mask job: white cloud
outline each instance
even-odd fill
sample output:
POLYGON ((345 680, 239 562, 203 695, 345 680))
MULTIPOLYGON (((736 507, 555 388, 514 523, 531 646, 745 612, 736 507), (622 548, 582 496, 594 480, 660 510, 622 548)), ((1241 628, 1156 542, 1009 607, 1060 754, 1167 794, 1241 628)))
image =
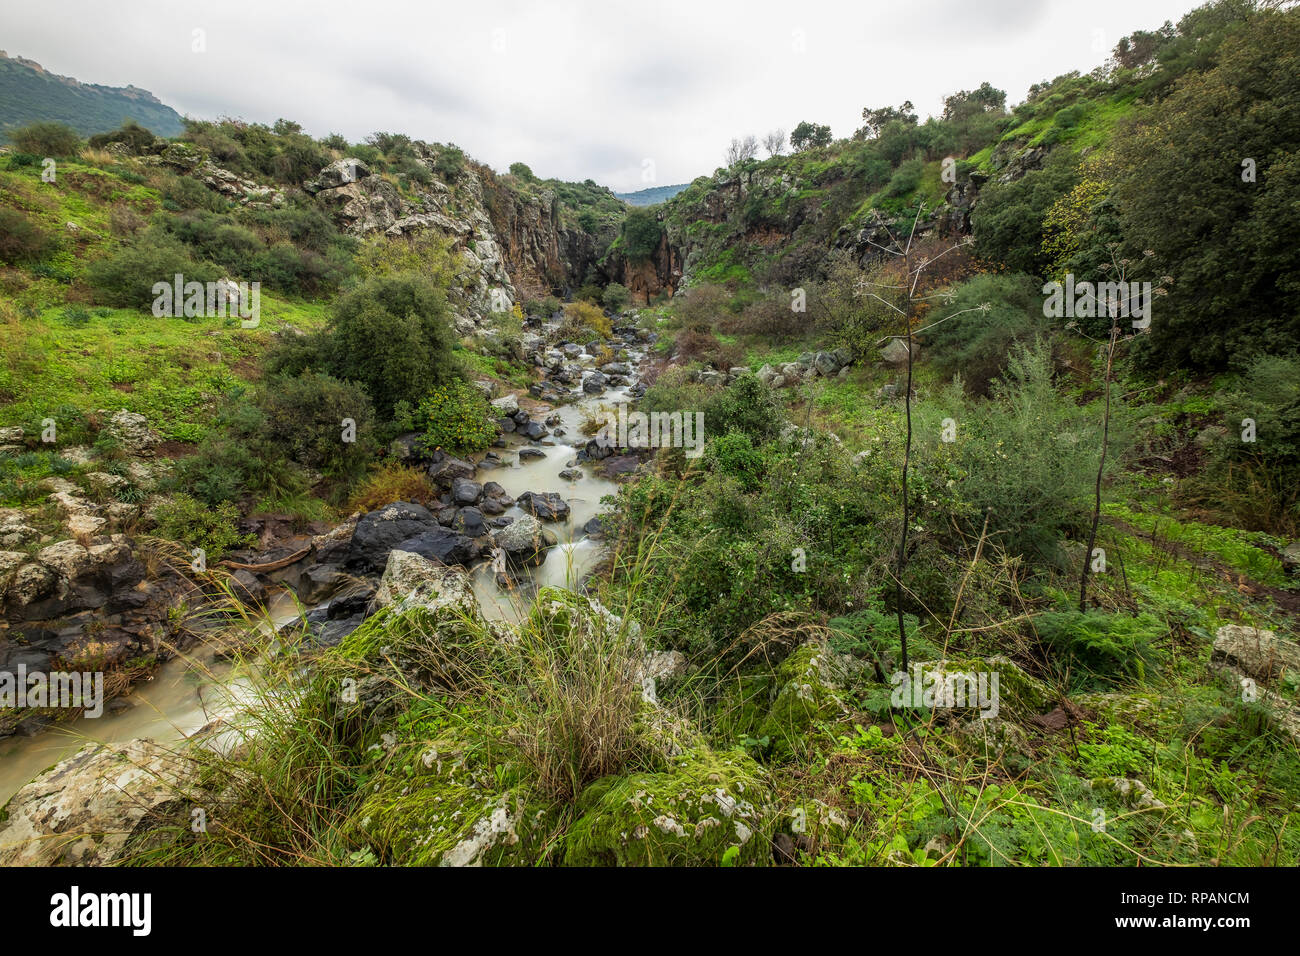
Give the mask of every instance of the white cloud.
POLYGON ((205 117, 227 114, 264 122, 291 117, 317 136, 337 130, 355 141, 380 128, 432 141, 452 141, 499 170, 520 159, 542 176, 595 180, 619 189, 642 188, 643 160, 653 159, 657 184, 684 182, 715 169, 731 136, 792 128, 801 118, 830 124, 836 136, 847 136, 858 125, 862 107, 913 101, 922 115, 939 112, 943 95, 989 80, 1018 102, 1032 83, 1098 65, 1122 35, 1180 18, 1196 0, 997 0, 975 3, 970 0, 747 2, 688 0, 530 3, 487 0, 441 8, 420 0, 283 2, 247 0, 184 4, 169 0, 47 0, 40 4, 7 5, 0 15, 0 35, 7 50, 87 82, 145 87, 182 112, 205 117), (206 30, 206 53, 191 51, 194 29, 206 30))

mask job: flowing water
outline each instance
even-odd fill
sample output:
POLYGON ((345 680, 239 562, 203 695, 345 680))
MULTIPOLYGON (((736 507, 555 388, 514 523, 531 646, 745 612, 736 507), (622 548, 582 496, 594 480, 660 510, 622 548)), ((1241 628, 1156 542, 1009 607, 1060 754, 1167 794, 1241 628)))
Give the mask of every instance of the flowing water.
MULTIPOLYGON (((487 618, 516 620, 535 589, 546 586, 576 588, 602 556, 602 545, 582 532, 583 526, 600 511, 602 496, 616 492, 617 483, 592 473, 600 464, 570 465, 589 439, 580 429, 586 415, 629 399, 628 387, 609 388, 600 396, 586 395, 556 409, 564 435, 530 443, 517 435, 506 435, 507 447, 497 450, 502 467, 479 470, 475 481, 496 481, 514 498, 526 492, 559 492, 571 507, 567 521, 545 523, 559 540, 540 565, 520 577, 516 588, 506 591, 498 587, 489 562, 483 562, 471 570, 474 591, 487 618), (517 452, 526 445, 541 449, 546 457, 520 460, 517 452), (580 469, 584 477, 571 481, 558 473, 572 467, 580 469)), ((151 678, 136 684, 124 701, 130 705, 124 710, 57 724, 30 737, 16 736, 0 739, 0 806, 37 775, 91 742, 113 744, 147 736, 165 745, 184 739, 215 720, 233 714, 251 691, 251 684, 233 665, 217 660, 214 648, 202 645, 162 665, 151 678)), ((268 638, 274 628, 298 618, 298 605, 291 594, 282 590, 270 598, 268 638)), ((504 514, 517 517, 524 512, 513 506, 504 514)), ((635 365, 643 356, 633 353, 628 363, 635 365)), ((577 360, 587 365, 592 358, 584 354, 577 360)))

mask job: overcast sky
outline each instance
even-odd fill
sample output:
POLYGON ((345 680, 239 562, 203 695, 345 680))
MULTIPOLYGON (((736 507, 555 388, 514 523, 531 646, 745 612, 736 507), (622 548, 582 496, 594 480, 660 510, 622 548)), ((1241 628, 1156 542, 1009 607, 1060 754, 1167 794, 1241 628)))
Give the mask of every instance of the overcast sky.
POLYGON ((280 117, 295 119, 315 136, 338 131, 355 142, 375 130, 399 131, 427 141, 453 142, 500 171, 521 159, 543 178, 592 179, 621 191, 682 182, 713 172, 732 136, 791 128, 802 119, 830 125, 836 138, 852 134, 865 106, 895 105, 910 98, 923 117, 941 111, 943 95, 990 81, 1019 103, 1032 83, 1098 65, 1122 35, 1177 19, 1199 0, 744 0, 607 0, 603 2, 384 0, 222 0, 218 3, 175 0, 5 0, 0 7, 0 48, 86 82, 144 87, 183 114, 207 118, 225 115, 269 123, 280 117), (196 53, 195 30, 201 30, 205 49, 196 53))

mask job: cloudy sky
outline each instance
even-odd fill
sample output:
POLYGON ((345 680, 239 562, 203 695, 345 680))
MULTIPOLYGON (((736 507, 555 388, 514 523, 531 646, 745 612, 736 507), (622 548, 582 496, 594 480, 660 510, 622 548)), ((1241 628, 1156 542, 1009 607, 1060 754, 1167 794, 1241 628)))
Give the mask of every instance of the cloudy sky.
POLYGON ((1019 103, 1030 84, 1076 69, 1085 72, 1098 65, 1122 35, 1177 19, 1200 0, 739 0, 446 1, 442 0, 222 0, 216 3, 175 0, 44 0, 31 4, 7 0, 0 8, 0 47, 85 82, 145 87, 182 113, 205 118, 227 115, 269 123, 280 117, 295 119, 315 136, 339 131, 355 142, 374 130, 400 131, 427 141, 453 142, 499 170, 520 159, 542 177, 597 181, 622 191, 687 181, 714 170, 732 136, 791 128, 803 118, 830 125, 836 137, 851 135, 865 106, 894 105, 910 98, 923 116, 940 111, 944 94, 989 80, 1019 103))

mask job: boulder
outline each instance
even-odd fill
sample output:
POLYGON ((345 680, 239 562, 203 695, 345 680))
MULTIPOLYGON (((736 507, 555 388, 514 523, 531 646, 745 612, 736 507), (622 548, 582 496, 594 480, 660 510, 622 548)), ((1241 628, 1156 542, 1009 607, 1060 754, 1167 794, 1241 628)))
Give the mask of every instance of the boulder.
POLYGON ((143 415, 119 409, 111 418, 104 429, 118 444, 126 454, 137 457, 151 454, 153 449, 161 440, 159 436, 149 428, 147 418, 143 415))
POLYGON ((400 543, 438 527, 438 522, 434 515, 421 505, 405 502, 396 502, 363 516, 358 522, 350 543, 347 564, 380 572, 385 566, 389 552, 400 543))
POLYGON ((525 515, 516 519, 504 528, 494 532, 493 536, 497 547, 504 551, 509 561, 516 566, 526 567, 540 565, 544 560, 545 550, 556 543, 556 537, 545 529, 537 518, 531 515, 525 515))
POLYGON ((482 485, 470 479, 458 477, 452 480, 451 491, 453 501, 459 505, 473 505, 479 500, 483 492, 482 485))
POLYGON ((1300 676, 1300 645, 1280 637, 1273 631, 1238 625, 1224 625, 1217 629, 1212 652, 1212 661, 1233 667, 1250 677, 1268 683, 1278 681, 1286 672, 1300 676))
POLYGON ((441 566, 416 553, 395 550, 390 553, 373 600, 373 606, 378 609, 395 604, 401 609, 417 606, 433 609, 460 603, 476 605, 469 577, 463 569, 441 566))
POLYGON ((567 519, 570 513, 570 507, 557 492, 545 493, 526 492, 517 499, 518 506, 528 513, 544 521, 555 521, 567 519))
POLYGON ((144 737, 122 745, 89 744, 19 790, 5 808, 5 820, 0 829, 0 866, 104 866, 124 861, 136 847, 143 848, 152 829, 180 824, 187 820, 192 799, 189 791, 195 776, 193 764, 144 737))

